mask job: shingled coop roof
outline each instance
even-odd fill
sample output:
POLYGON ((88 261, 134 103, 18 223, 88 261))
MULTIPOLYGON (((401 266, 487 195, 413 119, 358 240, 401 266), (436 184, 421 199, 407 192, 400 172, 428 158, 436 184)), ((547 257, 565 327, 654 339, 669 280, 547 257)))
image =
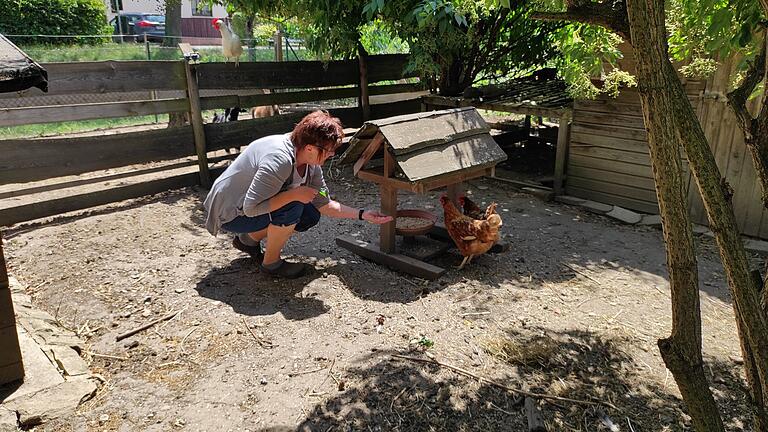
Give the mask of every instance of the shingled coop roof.
POLYGON ((403 177, 411 182, 423 181, 439 176, 453 174, 466 170, 490 167, 506 159, 506 155, 489 134, 490 129, 474 107, 467 107, 405 115, 366 122, 354 135, 350 141, 349 146, 341 158, 341 163, 353 163, 357 161, 377 134, 382 133, 385 151, 390 151, 403 177))
POLYGON ((529 115, 540 115, 558 117, 572 110, 573 100, 568 92, 566 82, 556 77, 557 71, 550 68, 546 68, 525 77, 510 80, 501 84, 467 88, 462 97, 450 97, 435 95, 428 95, 423 97, 423 101, 429 105, 457 107, 462 106, 473 106, 483 109, 529 115))
POLYGON ((4 36, 0 34, 0 93, 11 92, 25 90, 31 87, 37 87, 47 92, 47 72, 38 64, 30 58, 14 44, 4 36))

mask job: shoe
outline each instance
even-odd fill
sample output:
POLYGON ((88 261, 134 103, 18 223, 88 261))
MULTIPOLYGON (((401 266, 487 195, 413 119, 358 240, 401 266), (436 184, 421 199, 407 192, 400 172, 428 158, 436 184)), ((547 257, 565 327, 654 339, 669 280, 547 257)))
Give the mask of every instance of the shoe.
POLYGON ((284 261, 277 269, 271 270, 268 269, 261 264, 259 267, 262 274, 290 279, 298 278, 313 269, 311 265, 304 263, 296 263, 284 261))
POLYGON ((249 246, 244 244, 238 237, 234 237, 233 242, 233 247, 245 253, 249 254, 252 258, 256 259, 260 264, 263 259, 263 252, 261 248, 261 244, 254 246, 249 246))

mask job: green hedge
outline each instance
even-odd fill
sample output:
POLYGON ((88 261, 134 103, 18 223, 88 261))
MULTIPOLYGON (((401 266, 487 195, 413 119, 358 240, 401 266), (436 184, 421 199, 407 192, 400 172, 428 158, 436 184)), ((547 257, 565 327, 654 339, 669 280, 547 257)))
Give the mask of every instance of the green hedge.
MULTIPOLYGON (((113 32, 112 27, 107 23, 105 5, 102 0, 0 0, 0 33, 20 35, 97 35, 109 34, 113 32)), ((31 43, 69 44, 73 42, 90 43, 100 43, 110 38, 46 38, 10 37, 15 43, 25 45, 31 43)))

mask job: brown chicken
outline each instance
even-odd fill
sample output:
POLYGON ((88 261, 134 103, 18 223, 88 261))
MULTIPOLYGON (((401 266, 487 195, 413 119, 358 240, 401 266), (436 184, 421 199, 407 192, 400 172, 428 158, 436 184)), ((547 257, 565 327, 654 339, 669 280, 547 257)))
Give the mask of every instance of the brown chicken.
POLYGON ((495 211, 496 203, 491 203, 486 210, 487 217, 478 220, 461 213, 446 195, 440 198, 444 210, 444 218, 446 229, 464 258, 458 269, 461 270, 473 257, 487 252, 500 238, 499 230, 502 225, 501 217, 495 211))
POLYGON ((460 196, 458 199, 459 203, 462 207, 463 214, 477 220, 482 220, 487 219, 490 215, 495 213, 496 204, 494 202, 490 205, 484 210, 480 208, 477 204, 465 196, 460 196))

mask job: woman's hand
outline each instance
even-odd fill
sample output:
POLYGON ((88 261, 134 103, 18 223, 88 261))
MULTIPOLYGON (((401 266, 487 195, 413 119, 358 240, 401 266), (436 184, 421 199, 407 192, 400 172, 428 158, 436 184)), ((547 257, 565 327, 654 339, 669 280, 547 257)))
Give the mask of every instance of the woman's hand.
POLYGON ((312 202, 318 193, 318 190, 307 186, 299 186, 289 191, 292 195, 292 201, 297 201, 306 204, 312 202))
POLYGON ((363 220, 367 221, 374 224, 382 224, 387 223, 393 221, 392 216, 382 214, 377 211, 365 210, 362 216, 363 220))

